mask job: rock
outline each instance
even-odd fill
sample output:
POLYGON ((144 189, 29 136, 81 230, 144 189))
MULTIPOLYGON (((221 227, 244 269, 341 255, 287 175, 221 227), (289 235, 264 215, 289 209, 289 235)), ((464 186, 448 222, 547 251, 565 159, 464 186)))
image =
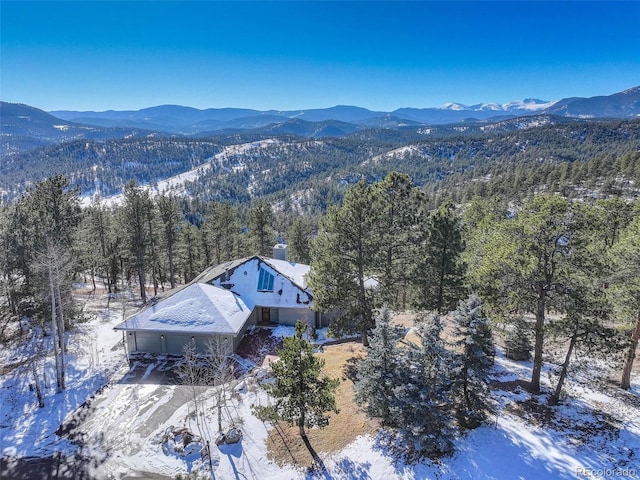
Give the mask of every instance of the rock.
POLYGON ((225 443, 225 435, 223 432, 219 432, 216 437, 215 442, 217 446, 219 446, 225 443))
POLYGON ((241 440, 242 436, 242 433, 240 429, 236 427, 232 428, 227 432, 225 436, 225 440, 224 440, 226 444, 233 444, 237 443, 241 440))

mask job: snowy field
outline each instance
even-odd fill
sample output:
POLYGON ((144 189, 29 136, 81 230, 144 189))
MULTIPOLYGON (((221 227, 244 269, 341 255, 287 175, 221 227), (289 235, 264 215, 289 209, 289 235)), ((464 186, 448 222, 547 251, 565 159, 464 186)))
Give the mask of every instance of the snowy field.
MULTIPOLYGON (((210 441, 210 459, 201 460, 200 449, 217 434, 217 411, 214 407, 215 388, 200 387, 195 391, 201 403, 200 416, 193 415, 193 391, 190 387, 157 381, 164 367, 162 362, 137 365, 134 374, 125 359, 121 333, 111 330, 123 317, 122 303, 112 301, 112 309, 105 308, 105 298, 91 299, 87 309, 95 318, 68 333, 69 354, 67 391, 56 395, 53 362, 40 364, 46 373, 46 408, 38 409, 34 391, 29 391, 32 378, 23 363, 32 353, 27 349, 3 348, 0 354, 2 365, 14 365, 0 379, 0 447, 4 460, 0 478, 40 478, 19 475, 16 458, 61 456, 81 463, 85 478, 106 479, 145 478, 172 479, 181 474, 200 472, 203 478, 268 480, 313 478, 366 480, 471 479, 531 479, 640 478, 640 379, 635 375, 632 392, 622 392, 603 381, 591 386, 579 377, 572 378, 566 391, 572 396, 559 407, 547 407, 545 396, 532 397, 519 384, 530 376, 530 363, 509 361, 499 354, 496 360, 494 395, 496 411, 489 424, 477 429, 456 441, 456 454, 437 463, 426 461, 417 465, 404 464, 379 447, 374 437, 359 437, 341 452, 318 452, 328 470, 317 474, 292 466, 278 466, 268 458, 266 443, 271 427, 251 415, 251 406, 269 401, 251 377, 234 386, 234 393, 223 415, 225 430, 233 423, 243 432, 240 443, 217 447, 210 441), (181 428, 186 426, 196 437, 183 450, 181 428)), ((277 328, 274 335, 287 334, 287 329, 277 328)), ((546 371, 544 381, 548 382, 550 370, 546 371)))

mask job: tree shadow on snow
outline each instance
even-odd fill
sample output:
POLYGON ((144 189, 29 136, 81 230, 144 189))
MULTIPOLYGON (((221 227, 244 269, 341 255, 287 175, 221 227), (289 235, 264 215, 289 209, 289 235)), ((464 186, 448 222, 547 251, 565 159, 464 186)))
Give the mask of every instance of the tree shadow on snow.
POLYGON ((373 480, 369 473, 372 464, 368 462, 357 462, 348 458, 343 458, 335 462, 335 469, 337 470, 338 478, 347 478, 350 480, 373 480))
POLYGON ((76 456, 72 457, 68 457, 58 451, 54 455, 47 457, 25 457, 21 458, 11 457, 4 457, 0 458, 0 478, 15 480, 30 480, 34 479, 49 480, 90 480, 92 477, 90 470, 92 459, 76 456))

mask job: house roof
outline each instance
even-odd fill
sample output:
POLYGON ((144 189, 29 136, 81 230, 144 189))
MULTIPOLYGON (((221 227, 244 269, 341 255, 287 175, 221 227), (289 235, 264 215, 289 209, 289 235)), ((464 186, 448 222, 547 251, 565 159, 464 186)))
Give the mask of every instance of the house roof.
POLYGON ((303 291, 307 289, 307 282, 305 277, 311 269, 309 265, 260 256, 252 256, 230 261, 214 266, 208 268, 195 278, 192 282, 198 282, 209 283, 220 277, 227 272, 231 273, 240 266, 248 262, 253 259, 258 259, 268 265, 273 269, 287 278, 303 291))
MULTIPOLYGON (((205 270, 189 283, 165 293, 152 305, 146 307, 116 326, 115 330, 171 332, 210 334, 234 334, 240 331, 256 304, 267 305, 264 298, 256 299, 254 288, 240 295, 212 283, 226 274, 232 275, 237 268, 253 260, 262 262, 288 279, 311 299, 311 294, 306 285, 306 274, 310 271, 310 266, 277 259, 258 256, 253 256, 234 260, 210 267, 205 270)), ((287 299, 278 298, 277 306, 283 307, 288 305, 287 299)), ((295 308, 299 302, 299 298, 290 300, 295 308)))
POLYGON ((204 283, 192 283, 154 305, 150 306, 129 318, 115 327, 116 330, 138 331, 177 332, 191 334, 238 334, 253 309, 253 305, 247 305, 243 299, 230 291, 204 283))
POLYGON ((227 272, 231 272, 241 265, 256 257, 245 257, 243 258, 229 261, 216 265, 210 267, 206 269, 195 278, 191 283, 209 283, 227 272))
POLYGON ((307 285, 306 275, 310 272, 310 266, 308 265, 291 262, 284 260, 262 257, 259 258, 269 265, 274 269, 290 280, 300 288, 306 291, 307 285))

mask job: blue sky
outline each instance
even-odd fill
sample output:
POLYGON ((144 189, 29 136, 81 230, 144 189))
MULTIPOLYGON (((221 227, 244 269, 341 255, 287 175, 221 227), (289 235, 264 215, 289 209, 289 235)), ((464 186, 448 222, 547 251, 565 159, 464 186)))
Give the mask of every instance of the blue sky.
POLYGON ((0 98, 5 101, 25 103, 46 110, 66 109, 75 110, 137 109, 160 104, 179 104, 198 108, 227 107, 278 109, 320 108, 343 104, 388 111, 403 107, 434 107, 450 101, 462 103, 503 102, 530 97, 551 100, 565 97, 608 95, 640 84, 640 1, 609 2, 474 1, 430 2, 335 1, 325 2, 224 2, 114 1, 32 2, 1 0, 1 51, 0 98))

